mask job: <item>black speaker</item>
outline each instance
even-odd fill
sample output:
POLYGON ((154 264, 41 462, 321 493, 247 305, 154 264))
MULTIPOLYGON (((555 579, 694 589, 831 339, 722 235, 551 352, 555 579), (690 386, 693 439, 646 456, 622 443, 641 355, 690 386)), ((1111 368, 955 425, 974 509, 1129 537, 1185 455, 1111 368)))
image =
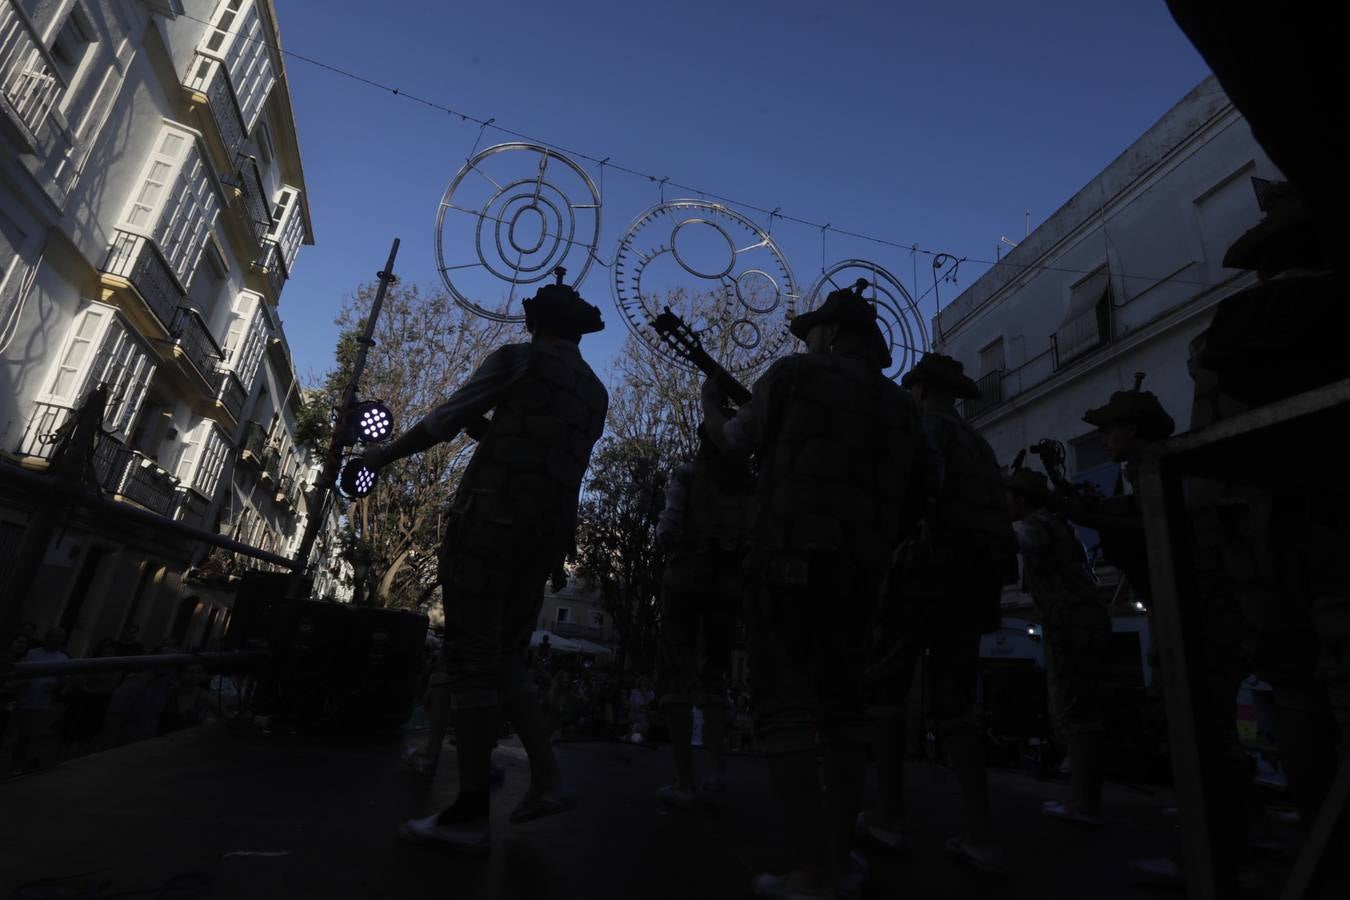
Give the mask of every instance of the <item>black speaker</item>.
POLYGON ((297 730, 348 735, 397 734, 412 711, 423 666, 427 616, 416 613, 308 600, 285 604, 285 575, 278 580, 263 578, 240 588, 224 643, 228 649, 266 648, 272 655, 259 671, 255 711, 280 717, 297 730))

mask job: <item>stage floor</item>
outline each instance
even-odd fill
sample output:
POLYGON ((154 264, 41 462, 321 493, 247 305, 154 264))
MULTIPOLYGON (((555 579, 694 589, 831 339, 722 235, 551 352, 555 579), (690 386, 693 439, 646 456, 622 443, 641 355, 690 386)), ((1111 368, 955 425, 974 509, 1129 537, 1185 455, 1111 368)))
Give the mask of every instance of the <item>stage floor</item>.
MULTIPOLYGON (((263 737, 244 727, 217 724, 71 761, 60 768, 0 784, 0 898, 24 900, 113 897, 308 898, 452 898, 742 898, 755 872, 785 866, 762 759, 731 758, 732 799, 722 814, 668 812, 655 800, 654 789, 669 778, 669 749, 604 742, 559 744, 559 759, 576 786, 582 804, 572 813, 512 827, 506 817, 525 789, 528 773, 523 751, 511 740, 495 751, 508 779, 493 795, 494 849, 487 859, 462 859, 441 850, 403 845, 393 835, 401 820, 437 809, 455 792, 453 748, 447 748, 438 777, 430 783, 398 768, 399 745, 351 746, 263 737)), ((908 767, 912 852, 899 858, 871 852, 872 872, 864 897, 1104 898, 1158 896, 1158 890, 1131 882, 1127 858, 1165 855, 1179 845, 1169 794, 1108 786, 1110 827, 1090 833, 1049 820, 1038 811, 1043 798, 1066 796, 1067 786, 1008 771, 992 773, 996 818, 1013 872, 1000 880, 978 875, 954 863, 942 850, 958 819, 958 786, 948 771, 918 761, 908 767)))

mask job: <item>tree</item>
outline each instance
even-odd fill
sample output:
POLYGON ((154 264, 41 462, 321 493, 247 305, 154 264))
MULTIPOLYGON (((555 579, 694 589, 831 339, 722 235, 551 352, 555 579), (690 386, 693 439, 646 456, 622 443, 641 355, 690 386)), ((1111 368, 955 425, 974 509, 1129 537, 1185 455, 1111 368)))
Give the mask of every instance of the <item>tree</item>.
MULTIPOLYGON (((345 504, 344 555, 369 565, 361 586, 368 603, 413 609, 434 596, 438 550, 444 529, 444 512, 474 445, 462 436, 382 470, 377 489, 365 498, 345 504)), ((358 395, 362 399, 381 399, 389 406, 398 430, 409 427, 445 399, 464 382, 488 353, 507 341, 521 338, 514 327, 485 320, 456 305, 443 291, 394 284, 387 291, 358 395)), ((352 370, 361 333, 376 290, 374 283, 361 286, 345 303, 337 319, 340 330, 334 368, 323 377, 320 386, 309 392, 298 425, 299 439, 321 455, 326 449, 332 430, 332 416, 352 370)))
POLYGON ((611 435, 604 438, 592 458, 590 479, 578 512, 578 574, 599 586, 603 606, 611 616, 624 650, 638 671, 650 671, 655 664, 656 642, 660 623, 658 599, 665 558, 655 539, 655 529, 662 508, 669 461, 664 458, 655 442, 639 437, 628 438, 611 435))
MULTIPOLYGON (((596 584, 624 648, 637 671, 648 672, 654 667, 660 625, 659 596, 666 557, 656 541, 655 530, 664 502, 664 489, 671 470, 695 454, 702 417, 700 396, 703 374, 670 361, 629 333, 608 373, 610 401, 606 435, 594 453, 578 516, 578 573, 596 584)), ((670 292, 665 303, 678 310, 691 306, 683 292, 670 292)), ((718 359, 730 358, 723 338, 707 349, 718 359)), ((760 369, 741 374, 748 386, 760 369)))

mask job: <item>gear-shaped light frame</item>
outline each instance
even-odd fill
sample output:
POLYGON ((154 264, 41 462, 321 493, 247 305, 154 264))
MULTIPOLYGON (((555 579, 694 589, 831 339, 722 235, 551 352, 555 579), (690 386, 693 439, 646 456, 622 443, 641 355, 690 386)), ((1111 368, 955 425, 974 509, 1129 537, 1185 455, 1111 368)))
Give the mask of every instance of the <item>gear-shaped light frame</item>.
MULTIPOLYGON (((799 290, 784 254, 769 234, 749 219, 720 204, 691 198, 663 202, 638 215, 623 235, 615 254, 613 288, 615 303, 630 330, 660 356, 689 369, 692 363, 675 353, 649 327, 649 323, 669 304, 691 325, 705 349, 732 373, 756 370, 777 356, 791 337, 786 325, 797 310, 799 290), (668 255, 684 274, 703 284, 703 291, 685 294, 684 304, 643 284, 643 277, 653 262, 668 255), (727 242, 726 262, 711 267, 682 254, 678 244, 684 229, 709 231, 727 242)), ((712 236, 712 244, 720 248, 720 240, 712 236)))
POLYGON ((930 348, 927 327, 922 314, 913 298, 894 275, 876 263, 861 259, 845 259, 830 266, 814 284, 807 296, 805 311, 817 308, 833 290, 852 288, 859 278, 869 283, 862 293, 863 298, 875 305, 878 316, 877 321, 888 342, 893 362, 885 374, 893 380, 899 380, 930 348))
POLYGON ((543 281, 560 264, 573 274, 572 287, 580 285, 594 260, 600 232, 601 195, 592 179, 579 165, 551 148, 527 142, 509 142, 486 148, 465 162, 447 188, 440 202, 435 229, 436 264, 443 282, 455 302, 482 317, 499 322, 524 322, 524 314, 519 305, 529 292, 519 289, 543 281), (471 296, 464 276, 478 268, 492 277, 483 283, 505 282, 510 285, 504 302, 493 306, 471 296), (477 261, 447 262, 467 255, 462 246, 471 244, 477 261))

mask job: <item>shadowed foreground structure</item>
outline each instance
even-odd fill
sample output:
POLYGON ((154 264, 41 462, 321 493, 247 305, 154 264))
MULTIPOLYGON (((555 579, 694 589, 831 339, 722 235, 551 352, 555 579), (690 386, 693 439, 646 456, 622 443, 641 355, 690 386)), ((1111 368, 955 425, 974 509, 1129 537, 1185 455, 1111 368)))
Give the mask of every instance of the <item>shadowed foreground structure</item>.
MULTIPOLYGON (((465 859, 435 848, 409 846, 396 841, 395 830, 406 817, 439 809, 457 790, 449 749, 433 785, 399 769, 397 746, 343 746, 279 740, 213 725, 73 761, 53 771, 0 784, 0 898, 86 898, 120 896, 244 898, 666 898, 743 897, 753 873, 789 863, 775 845, 777 815, 761 760, 739 756, 728 760, 733 797, 720 818, 706 813, 674 814, 661 808, 652 793, 668 774, 668 751, 609 742, 557 744, 559 760, 575 784, 583 805, 571 813, 511 827, 506 815, 526 789, 529 768, 517 742, 505 740, 494 758, 508 770, 505 785, 493 794, 493 851, 487 859, 465 859)), ((1015 872, 999 882, 960 868, 942 851, 943 840, 958 828, 958 786, 948 771, 915 761, 908 776, 911 857, 871 856, 873 874, 862 896, 1049 898, 1182 896, 1131 883, 1126 859, 1163 853, 1172 845, 1175 819, 1164 814, 1171 796, 1107 785, 1109 827, 1101 832, 1075 831, 1040 814, 1043 797, 1067 795, 1067 785, 1047 785, 1021 773, 990 771, 996 822, 1015 872)))

